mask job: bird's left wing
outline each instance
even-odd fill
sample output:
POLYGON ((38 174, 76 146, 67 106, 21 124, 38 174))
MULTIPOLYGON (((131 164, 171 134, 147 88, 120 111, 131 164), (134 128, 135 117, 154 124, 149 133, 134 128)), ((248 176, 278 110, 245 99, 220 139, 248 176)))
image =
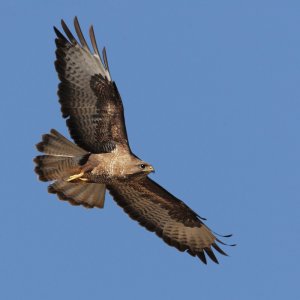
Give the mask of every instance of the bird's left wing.
POLYGON ((206 255, 215 262, 218 263, 218 261, 212 250, 212 247, 220 253, 226 256, 226 253, 215 243, 218 242, 222 243, 201 220, 199 216, 180 200, 175 197, 148 177, 140 181, 125 182, 107 186, 111 194, 115 200, 124 210, 129 216, 150 231, 154 232, 168 244, 176 248, 181 251, 187 251, 190 255, 199 257, 206 265, 206 255))

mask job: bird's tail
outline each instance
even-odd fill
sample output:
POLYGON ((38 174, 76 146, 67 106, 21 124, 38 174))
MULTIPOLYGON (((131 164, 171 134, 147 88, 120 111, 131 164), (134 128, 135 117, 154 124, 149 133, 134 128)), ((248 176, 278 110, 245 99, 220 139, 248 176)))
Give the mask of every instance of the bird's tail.
POLYGON ((36 165, 35 170, 41 181, 56 181, 49 186, 48 191, 51 193, 56 193, 61 200, 68 200, 71 204, 78 205, 82 204, 87 207, 92 207, 96 206, 102 208, 104 204, 105 189, 106 188, 104 184, 88 183, 78 180, 72 180, 78 178, 76 174, 80 174, 82 171, 82 167, 88 160, 90 153, 79 147, 67 139, 54 129, 52 129, 49 134, 43 135, 41 142, 36 145, 37 149, 46 155, 40 155, 35 157, 34 161, 36 165))
POLYGON ((34 159, 36 166, 35 170, 38 175, 41 181, 49 181, 62 179, 66 179, 75 174, 81 173, 81 166, 88 160, 89 153, 79 147, 67 139, 55 130, 53 128, 50 133, 42 136, 42 141, 36 145, 38 150, 47 155, 42 155, 38 156, 34 159))

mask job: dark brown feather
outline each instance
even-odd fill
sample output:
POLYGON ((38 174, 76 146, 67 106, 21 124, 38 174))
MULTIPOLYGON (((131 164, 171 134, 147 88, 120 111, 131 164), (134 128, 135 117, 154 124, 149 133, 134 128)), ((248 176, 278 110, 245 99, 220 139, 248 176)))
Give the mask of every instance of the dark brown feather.
POLYGON ((225 256, 229 256, 215 243, 214 244, 213 242, 212 247, 215 249, 221 254, 225 256))
POLYGON ((199 251, 197 254, 198 258, 205 264, 207 264, 207 261, 205 255, 203 251, 199 251))
POLYGON ((103 63, 99 50, 97 44, 94 31, 93 26, 90 26, 89 33, 93 49, 94 49, 94 53, 97 54, 102 63, 103 63))
POLYGON ((215 262, 216 264, 220 264, 219 263, 216 257, 211 249, 212 248, 207 248, 209 247, 205 248, 204 247, 204 252, 209 256, 211 260, 215 262))
POLYGON ((75 30, 82 46, 84 48, 90 52, 89 46, 88 45, 85 39, 80 26, 78 20, 78 19, 76 16, 74 19, 74 24, 75 30))
POLYGON ((102 53, 103 53, 103 56, 105 67, 109 72, 109 66, 107 56, 106 49, 104 46, 102 53))
POLYGON ((64 21, 65 20, 61 20, 61 24, 64 31, 67 36, 71 42, 71 43, 75 45, 78 44, 77 41, 73 35, 64 21))

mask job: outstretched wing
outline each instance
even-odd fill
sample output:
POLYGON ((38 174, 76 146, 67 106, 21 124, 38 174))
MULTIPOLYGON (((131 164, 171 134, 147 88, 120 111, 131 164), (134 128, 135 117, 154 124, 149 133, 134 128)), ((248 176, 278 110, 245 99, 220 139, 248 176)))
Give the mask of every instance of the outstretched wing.
POLYGON ((75 30, 79 39, 79 43, 75 38, 62 19, 61 25, 67 37, 67 39, 57 28, 53 27, 57 36, 56 41, 56 60, 55 65, 60 81, 58 92, 63 117, 67 119, 67 123, 71 136, 78 145, 87 151, 95 153, 111 152, 115 147, 117 142, 128 146, 128 142, 124 118, 122 101, 115 83, 111 79, 106 54, 105 47, 103 50, 103 62, 98 49, 94 34, 93 27, 90 27, 90 37, 94 53, 91 51, 83 35, 77 19, 75 16, 74 23, 75 30))
POLYGON ((199 257, 206 265, 206 255, 216 263, 219 263, 212 250, 212 247, 223 255, 228 255, 215 243, 218 242, 222 243, 201 220, 199 216, 180 200, 176 198, 148 177, 144 180, 140 181, 121 183, 108 186, 107 187, 115 200, 131 218, 138 221, 140 225, 151 231, 156 233, 160 237, 169 245, 175 247, 181 251, 187 251, 190 255, 199 257))

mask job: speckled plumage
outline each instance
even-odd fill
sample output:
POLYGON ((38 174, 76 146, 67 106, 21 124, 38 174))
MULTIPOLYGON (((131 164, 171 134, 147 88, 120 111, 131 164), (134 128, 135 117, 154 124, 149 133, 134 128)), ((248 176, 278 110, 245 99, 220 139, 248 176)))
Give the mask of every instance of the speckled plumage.
POLYGON ((130 217, 149 230, 154 232, 168 244, 199 258, 205 264, 207 256, 217 263, 217 259, 211 248, 226 256, 224 251, 218 246, 216 242, 222 243, 208 227, 204 224, 202 219, 183 202, 168 192, 147 176, 153 170, 152 166, 136 157, 130 149, 125 125, 123 105, 116 84, 111 78, 105 48, 101 57, 96 43, 93 27, 89 28, 93 52, 91 51, 81 31, 77 18, 73 21, 79 41, 75 38, 63 20, 62 27, 65 33, 66 37, 55 27, 57 49, 55 66, 60 80, 58 94, 63 118, 65 118, 71 136, 77 145, 69 141, 54 129, 48 134, 44 135, 42 141, 37 145, 37 149, 44 154, 35 158, 36 166, 35 170, 42 181, 53 181, 47 190, 51 193, 57 194, 60 199, 68 201, 74 205, 82 205, 89 208, 96 207, 103 208, 105 192, 107 188, 115 200, 130 217))

